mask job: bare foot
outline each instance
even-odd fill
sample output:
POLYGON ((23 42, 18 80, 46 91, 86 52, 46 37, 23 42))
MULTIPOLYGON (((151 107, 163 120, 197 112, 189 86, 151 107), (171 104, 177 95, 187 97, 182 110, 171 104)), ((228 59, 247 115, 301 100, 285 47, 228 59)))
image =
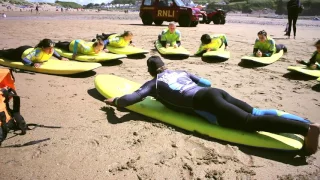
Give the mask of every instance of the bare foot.
POLYGON ((309 156, 317 152, 319 140, 320 129, 320 125, 318 124, 310 124, 308 132, 306 137, 305 138, 305 150, 309 156))

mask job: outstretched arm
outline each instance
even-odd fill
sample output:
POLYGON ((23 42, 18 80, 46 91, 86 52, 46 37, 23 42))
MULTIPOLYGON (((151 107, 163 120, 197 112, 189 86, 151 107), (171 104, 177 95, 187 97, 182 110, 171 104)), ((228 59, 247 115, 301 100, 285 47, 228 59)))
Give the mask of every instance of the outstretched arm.
POLYGON ((211 82, 209 80, 202 78, 199 77, 195 75, 188 73, 190 78, 192 78, 190 79, 198 85, 204 87, 211 87, 211 82))
POLYGON ((134 104, 141 101, 146 97, 149 95, 151 95, 152 91, 155 87, 156 83, 156 80, 154 79, 152 80, 147 82, 134 92, 130 94, 125 95, 121 97, 119 97, 107 99, 104 101, 106 104, 113 105, 119 107, 126 107, 134 104))

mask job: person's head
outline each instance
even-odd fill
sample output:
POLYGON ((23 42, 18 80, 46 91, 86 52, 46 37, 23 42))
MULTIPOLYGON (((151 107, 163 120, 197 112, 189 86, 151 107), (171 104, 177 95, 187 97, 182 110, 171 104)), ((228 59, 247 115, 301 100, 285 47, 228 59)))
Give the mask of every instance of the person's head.
POLYGON ((124 31, 124 33, 120 35, 121 38, 122 36, 124 40, 128 42, 132 40, 133 36, 133 33, 130 31, 124 31))
POLYGON ((315 43, 315 47, 316 47, 318 53, 320 53, 320 40, 319 40, 315 43))
POLYGON ((267 37, 267 32, 264 30, 262 30, 257 33, 259 40, 259 41, 263 42, 266 41, 267 37))
POLYGON ((201 37, 201 43, 204 44, 209 44, 211 42, 211 38, 209 34, 203 34, 201 37))
POLYGON ((148 71, 150 75, 154 77, 158 74, 163 72, 166 68, 164 63, 159 56, 152 56, 150 57, 149 57, 147 61, 148 71))
POLYGON ((100 38, 102 37, 97 37, 97 38, 93 45, 92 44, 95 53, 97 54, 101 51, 102 51, 104 47, 104 43, 102 39, 100 38))
POLYGON ((45 52, 47 54, 52 54, 54 50, 55 43, 52 40, 48 39, 44 39, 40 41, 36 47, 37 48, 41 48, 43 52, 45 52))
POLYGON ((175 31, 176 27, 176 26, 174 22, 170 22, 168 26, 168 28, 171 34, 172 33, 175 31))

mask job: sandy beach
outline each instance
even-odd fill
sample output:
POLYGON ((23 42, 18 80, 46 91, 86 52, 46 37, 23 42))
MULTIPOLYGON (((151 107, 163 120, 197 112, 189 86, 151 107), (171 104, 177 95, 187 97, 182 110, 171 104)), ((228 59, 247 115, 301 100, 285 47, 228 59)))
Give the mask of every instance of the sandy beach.
MULTIPOLYGON (((28 123, 35 123, 43 125, 27 132, 25 136, 16 136, 11 132, 0 148, 0 169, 1 179, 162 179, 280 179, 284 180, 299 179, 320 179, 320 151, 308 158, 295 153, 267 150, 232 144, 185 131, 158 121, 126 110, 107 106, 102 102, 104 98, 96 91, 93 82, 96 74, 112 74, 141 83, 151 79, 147 72, 146 61, 149 56, 158 54, 153 44, 158 34, 168 25, 167 21, 161 26, 143 26, 137 12, 126 14, 122 12, 70 12, 65 14, 53 12, 41 12, 40 16, 27 12, 8 12, 6 19, 0 18, 0 48, 13 48, 23 45, 35 46, 42 38, 49 38, 55 41, 79 39, 90 40, 97 34, 114 32, 121 33, 125 30, 133 31, 135 45, 151 51, 145 58, 127 58, 103 64, 103 66, 93 71, 73 76, 58 76, 19 71, 15 74, 17 91, 21 98, 21 112, 28 123)), ((314 43, 319 39, 320 21, 298 20, 296 39, 287 39, 283 34, 287 19, 280 19, 228 16, 226 25, 200 24, 194 28, 176 27, 182 32, 182 45, 192 53, 195 53, 200 43, 200 36, 205 33, 223 33, 227 35, 231 58, 224 62, 206 62, 197 57, 180 60, 163 59, 169 68, 186 70, 211 81, 213 86, 224 90, 255 107, 262 108, 275 108, 299 115, 312 121, 320 123, 319 111, 320 107, 320 84, 313 78, 289 72, 286 68, 290 65, 295 65, 298 59, 308 60, 315 50, 314 43), (287 45, 288 51, 279 61, 267 66, 252 66, 240 64, 241 57, 251 53, 257 32, 263 29, 278 42, 287 45)))

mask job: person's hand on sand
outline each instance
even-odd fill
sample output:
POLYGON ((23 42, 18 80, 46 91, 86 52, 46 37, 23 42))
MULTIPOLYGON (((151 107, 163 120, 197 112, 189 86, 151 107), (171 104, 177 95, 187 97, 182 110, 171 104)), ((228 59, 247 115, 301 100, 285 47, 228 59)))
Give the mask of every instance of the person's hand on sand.
POLYGON ((211 48, 209 48, 205 51, 208 52, 212 51, 211 50, 211 48))
POLYGON ((107 48, 103 50, 104 52, 108 53, 109 51, 107 48))
POLYGON ((257 57, 262 57, 262 52, 260 51, 259 50, 256 54, 257 57))
POLYGON ((35 63, 32 65, 36 68, 38 68, 43 64, 39 63, 35 63))
POLYGON ((176 44, 175 43, 173 47, 176 48, 179 46, 176 44))
POLYGON ((171 46, 169 45, 171 44, 167 43, 165 48, 167 48, 171 46))
POLYGON ((315 64, 311 65, 308 67, 313 70, 316 70, 317 69, 317 65, 315 64))
POLYGON ((68 61, 70 60, 64 57, 62 57, 61 60, 64 61, 68 61))
POLYGON ((108 105, 114 105, 113 100, 114 102, 114 98, 107 98, 109 99, 105 99, 104 102, 108 105))

